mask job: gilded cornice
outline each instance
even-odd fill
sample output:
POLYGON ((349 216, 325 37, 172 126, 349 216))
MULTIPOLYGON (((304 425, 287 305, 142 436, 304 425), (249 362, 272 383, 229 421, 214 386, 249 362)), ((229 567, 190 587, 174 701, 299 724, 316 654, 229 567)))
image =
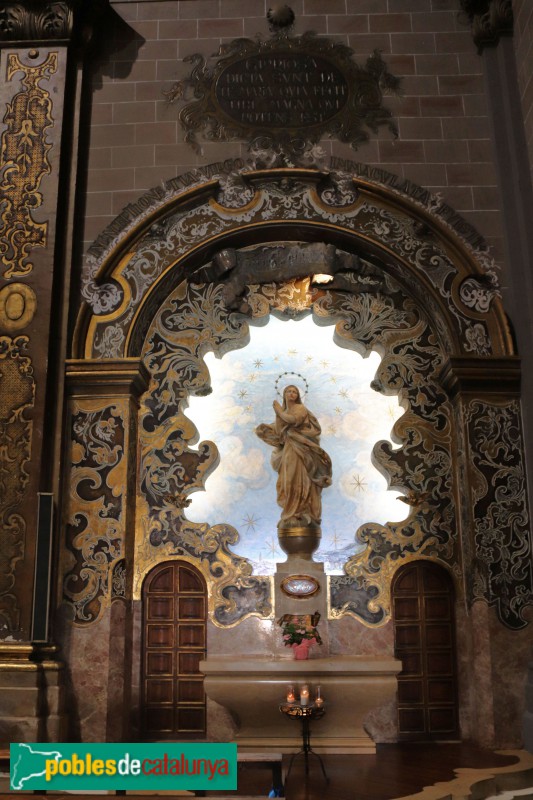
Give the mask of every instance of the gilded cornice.
POLYGON ((38 43, 43 42, 69 42, 74 38, 79 38, 86 43, 91 37, 92 23, 108 5, 108 0, 6 0, 0 10, 0 42, 38 43))
POLYGON ((462 9, 467 15, 470 21, 472 34, 474 42, 480 51, 487 46, 497 45, 501 36, 511 34, 513 30, 513 17, 512 0, 460 0, 462 9))

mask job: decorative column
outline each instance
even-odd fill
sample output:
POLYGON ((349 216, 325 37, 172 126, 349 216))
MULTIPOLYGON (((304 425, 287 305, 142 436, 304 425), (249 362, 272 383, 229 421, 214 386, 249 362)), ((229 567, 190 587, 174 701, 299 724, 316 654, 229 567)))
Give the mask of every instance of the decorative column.
POLYGON ((132 624, 131 603, 133 548, 135 536, 135 493, 137 469, 137 426, 139 399, 148 386, 148 374, 142 362, 133 359, 95 361, 71 360, 67 362, 67 383, 69 402, 66 442, 70 448, 65 460, 71 465, 65 481, 63 506, 64 510, 63 607, 61 639, 69 642, 69 670, 73 685, 79 717, 79 733, 84 741, 106 741, 121 740, 130 708, 130 691, 132 624))
POLYGON ((443 375, 443 384, 454 400, 460 447, 457 457, 456 487, 457 491, 466 616, 459 635, 463 637, 461 652, 471 654, 469 684, 471 700, 469 724, 472 739, 485 746, 505 746, 512 733, 510 725, 512 698, 520 697, 530 638, 524 611, 533 590, 533 575, 525 464, 520 402, 520 361, 516 356, 503 359, 469 358, 452 358, 443 375))
POLYGON ((76 168, 82 53, 91 37, 92 22, 106 5, 106 0, 51 2, 44 0, 6 0, 0 10, 0 526, 0 741, 57 739, 61 727, 51 721, 60 714, 60 690, 47 689, 61 672, 49 631, 49 610, 53 597, 55 529, 54 512, 59 476, 59 443, 63 388, 62 365, 65 349, 76 168), (51 712, 45 717, 42 709, 47 706, 51 712))
MULTIPOLYGON (((528 151, 513 42, 510 36, 513 32, 513 15, 512 0, 461 0, 461 4, 471 23, 473 39, 483 59, 490 115, 493 127, 493 141, 496 165, 503 204, 504 235, 506 250, 506 282, 509 287, 506 300, 516 334, 519 352, 530 353, 533 347, 533 280, 531 269, 533 258, 533 230, 530 223, 533 213, 533 189, 531 183, 531 166, 528 151)), ((533 370, 524 369, 522 387, 524 438, 527 443, 533 442, 533 370)), ((524 717, 524 744, 533 752, 533 660, 530 666, 526 691, 526 711, 524 717)), ((533 449, 530 445, 525 454, 530 496, 533 496, 533 449)))

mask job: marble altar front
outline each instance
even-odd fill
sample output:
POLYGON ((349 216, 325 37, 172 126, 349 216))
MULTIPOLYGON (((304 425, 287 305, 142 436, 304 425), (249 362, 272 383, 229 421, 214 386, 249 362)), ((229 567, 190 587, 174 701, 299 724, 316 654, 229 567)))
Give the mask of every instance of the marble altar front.
POLYGON ((312 748, 321 753, 375 753, 375 744, 364 728, 365 718, 369 712, 383 705, 393 697, 396 691, 396 675, 401 669, 401 662, 391 658, 374 656, 335 656, 298 661, 287 658, 275 658, 215 656, 200 662, 200 668, 205 677, 204 687, 208 697, 229 711, 237 726, 236 740, 241 750, 276 750, 288 753, 301 745, 301 733, 300 726, 280 713, 279 704, 285 701, 288 685, 294 685, 297 691, 304 683, 310 686, 312 696, 316 686, 320 685, 326 708, 326 715, 311 728, 312 748))

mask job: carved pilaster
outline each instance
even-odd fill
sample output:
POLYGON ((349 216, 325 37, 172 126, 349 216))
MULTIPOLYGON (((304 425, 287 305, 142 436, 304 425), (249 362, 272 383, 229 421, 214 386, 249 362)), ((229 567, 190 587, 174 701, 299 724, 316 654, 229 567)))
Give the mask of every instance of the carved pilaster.
POLYGON ((513 19, 512 0, 460 0, 463 10, 467 15, 470 22, 473 39, 480 52, 486 46, 496 45, 502 35, 512 34, 513 28, 513 19))
POLYGON ((480 599, 495 607, 500 620, 511 629, 520 629, 527 624, 523 612, 533 598, 533 572, 531 564, 532 547, 526 487, 526 476, 523 456, 524 448, 520 404, 520 360, 516 356, 505 358, 451 358, 441 374, 441 382, 455 402, 456 422, 458 427, 457 484, 462 499, 460 524, 465 583, 465 595, 470 606, 480 599))
POLYGON ((144 364, 137 359, 98 361, 68 360, 66 374, 69 393, 70 449, 67 462, 72 464, 64 505, 68 564, 64 581, 64 600, 72 606, 75 623, 83 625, 100 618, 115 596, 124 597, 124 558, 131 567, 136 464, 137 414, 139 397, 147 388, 149 377, 144 364))
POLYGON ((137 481, 137 427, 139 399, 149 384, 149 374, 141 359, 128 358, 102 361, 68 360, 66 367, 66 383, 69 399, 66 443, 69 450, 65 460, 71 467, 65 474, 64 508, 63 597, 63 628, 57 639, 68 642, 69 670, 78 695, 81 736, 89 729, 101 740, 119 740, 125 734, 121 726, 128 723, 131 704, 131 649, 133 622, 130 602, 133 580, 133 549, 135 534, 135 489, 137 481), (101 659, 87 658, 94 648, 95 634, 91 630, 91 622, 99 621, 97 638, 101 659))

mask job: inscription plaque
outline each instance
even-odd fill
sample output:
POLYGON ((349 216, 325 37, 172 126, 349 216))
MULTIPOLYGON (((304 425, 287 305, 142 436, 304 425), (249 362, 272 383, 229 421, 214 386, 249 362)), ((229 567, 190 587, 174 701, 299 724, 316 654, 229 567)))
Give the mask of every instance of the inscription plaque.
POLYGON ((268 129, 273 128, 301 128, 325 123, 341 111, 347 103, 349 94, 348 85, 343 72, 330 62, 317 56, 296 53, 292 55, 280 53, 258 55, 234 62, 223 69, 215 84, 215 95, 222 111, 239 124, 268 129))
POLYGON ((378 50, 368 58, 365 67, 356 64, 350 47, 310 33, 295 37, 275 35, 270 39, 238 39, 221 46, 211 66, 200 53, 183 59, 194 64, 190 77, 178 82, 166 94, 170 103, 181 100, 186 102, 179 114, 186 140, 199 153, 200 148, 197 136, 200 132, 209 141, 248 140, 251 150, 259 143, 262 148, 276 149, 290 157, 327 135, 348 143, 355 149, 369 138, 369 131, 376 133, 383 124, 397 137, 397 129, 390 111, 383 104, 383 94, 398 93, 399 81, 388 70, 378 50))

